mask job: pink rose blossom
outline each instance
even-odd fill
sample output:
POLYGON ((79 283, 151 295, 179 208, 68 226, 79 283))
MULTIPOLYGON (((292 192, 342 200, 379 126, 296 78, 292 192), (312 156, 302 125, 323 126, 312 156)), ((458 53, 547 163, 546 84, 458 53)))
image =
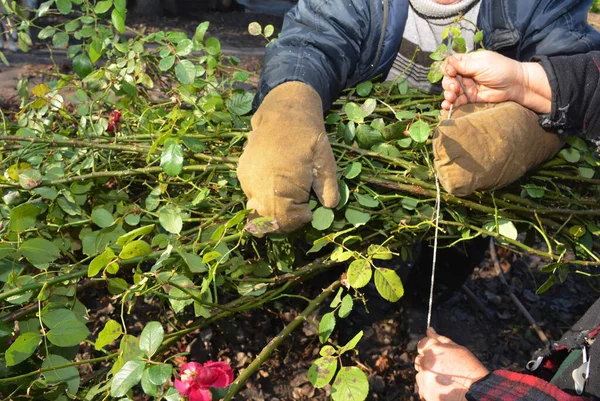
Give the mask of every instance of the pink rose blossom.
POLYGON ((226 363, 209 361, 204 364, 193 362, 182 364, 180 379, 175 379, 175 388, 184 396, 188 397, 189 401, 212 401, 212 395, 209 389, 210 387, 219 388, 224 388, 231 384, 234 378, 233 369, 226 363))

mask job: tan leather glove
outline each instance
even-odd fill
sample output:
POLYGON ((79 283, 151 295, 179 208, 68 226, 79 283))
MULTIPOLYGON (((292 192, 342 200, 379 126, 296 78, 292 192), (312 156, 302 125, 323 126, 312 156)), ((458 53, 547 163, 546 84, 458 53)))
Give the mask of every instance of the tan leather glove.
POLYGON ((247 144, 239 161, 237 173, 243 190, 248 197, 247 207, 255 210, 259 216, 276 218, 281 233, 292 232, 313 219, 308 204, 311 186, 324 207, 336 207, 339 201, 339 195, 336 177, 337 166, 325 131, 321 99, 315 90, 308 85, 300 82, 286 82, 271 90, 251 120, 253 130, 249 135, 247 144))
POLYGON ((556 154, 565 143, 557 134, 547 132, 538 125, 538 114, 512 101, 494 104, 468 104, 454 109, 450 120, 447 119, 448 112, 442 112, 441 120, 433 139, 434 161, 441 184, 447 192, 459 196, 466 196, 478 190, 496 189, 510 184, 521 177, 530 169, 544 162, 556 154))

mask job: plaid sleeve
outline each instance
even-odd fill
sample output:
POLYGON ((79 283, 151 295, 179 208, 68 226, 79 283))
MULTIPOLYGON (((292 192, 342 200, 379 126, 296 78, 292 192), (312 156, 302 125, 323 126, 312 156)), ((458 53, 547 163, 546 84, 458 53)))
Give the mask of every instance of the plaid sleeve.
POLYGON ((489 374, 482 379, 474 383, 466 395, 467 401, 583 401, 587 399, 579 397, 572 396, 564 392, 557 387, 539 378, 529 375, 521 374, 504 370, 498 370, 489 374))

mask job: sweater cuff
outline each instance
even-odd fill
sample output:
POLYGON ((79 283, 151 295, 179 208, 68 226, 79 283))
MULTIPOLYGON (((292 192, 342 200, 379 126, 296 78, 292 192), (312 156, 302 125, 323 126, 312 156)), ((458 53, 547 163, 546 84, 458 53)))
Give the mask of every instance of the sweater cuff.
POLYGON ((539 123, 542 128, 556 130, 558 134, 565 134, 565 131, 570 131, 572 127, 567 118, 568 111, 570 106, 569 104, 564 105, 559 104, 560 94, 560 89, 555 71, 552 64, 547 56, 536 56, 532 58, 532 62, 537 62, 541 65, 545 72, 550 85, 552 96, 551 114, 539 114, 539 123))
POLYGON ((534 376, 503 370, 496 370, 473 384, 466 395, 467 401, 494 400, 517 401, 566 401, 578 400, 581 398, 573 397, 564 392, 557 387, 541 379, 534 376))

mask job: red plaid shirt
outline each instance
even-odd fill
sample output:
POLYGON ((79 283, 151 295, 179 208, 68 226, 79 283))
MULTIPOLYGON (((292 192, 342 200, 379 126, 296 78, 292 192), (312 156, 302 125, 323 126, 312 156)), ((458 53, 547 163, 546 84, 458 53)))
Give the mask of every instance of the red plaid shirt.
POLYGON ((504 370, 498 370, 491 373, 482 379, 473 384, 466 396, 468 401, 584 401, 589 400, 586 398, 573 396, 564 392, 557 387, 539 378, 529 375, 521 374, 504 370))

